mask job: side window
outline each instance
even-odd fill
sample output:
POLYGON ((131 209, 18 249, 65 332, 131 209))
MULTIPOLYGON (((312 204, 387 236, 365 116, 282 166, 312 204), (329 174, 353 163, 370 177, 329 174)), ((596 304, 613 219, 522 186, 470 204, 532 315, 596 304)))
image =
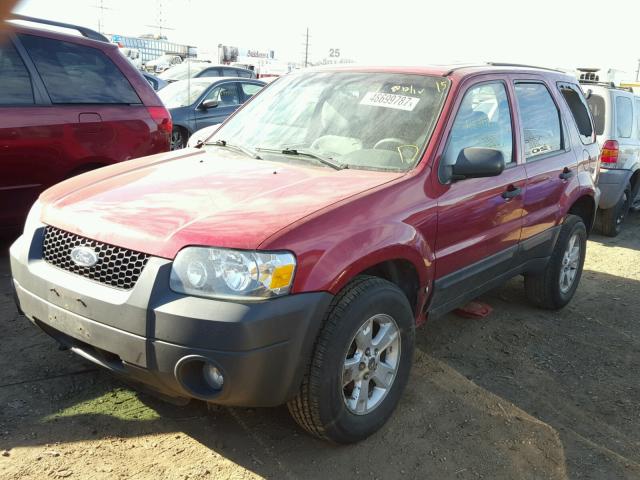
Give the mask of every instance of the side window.
POLYGON ((260 85, 251 84, 247 83, 240 83, 245 99, 245 100, 249 100, 252 96, 259 92, 263 87, 260 85))
POLYGON ((217 77, 221 76, 221 72, 220 69, 216 68, 208 68, 210 69, 206 69, 200 74, 197 76, 204 77, 217 77))
POLYGON ((99 49, 62 41, 29 35, 19 35, 20 39, 34 63, 44 83, 50 98, 54 104, 140 104, 141 101, 126 78, 113 62, 99 49))
POLYGON ((623 138, 630 138, 632 133, 633 123, 633 108, 631 99, 627 97, 617 96, 615 104, 616 110, 616 126, 617 136, 623 138))
POLYGON ((574 85, 568 84, 560 84, 559 89, 571 112, 583 143, 590 144, 595 141, 593 126, 586 101, 580 89, 574 85))
POLYGON ((237 88, 235 83, 228 83, 215 88, 208 94, 204 100, 209 100, 211 99, 219 101, 219 106, 229 106, 238 105, 240 102, 237 88))
POLYGON ((240 77, 245 78, 252 78, 252 72, 248 71, 240 70, 238 72, 240 77))
POLYGON ((518 103, 524 137, 525 158, 530 159, 562 149, 562 138, 560 118, 558 110, 546 86, 539 83, 518 83, 514 86, 518 103))
POLYGON ((0 44, 0 105, 25 105, 34 104, 34 99, 31 81, 29 73, 15 48, 11 42, 0 44))
POLYGON ((223 68, 222 71, 222 76, 227 77, 234 77, 238 76, 236 70, 231 68, 223 68))
POLYGON ((472 87, 466 92, 459 109, 451 131, 444 160, 447 165, 454 165, 461 151, 466 148, 475 147, 493 148, 502 151, 506 165, 513 162, 512 150, 513 146, 511 114, 505 86, 500 82, 483 84, 472 87))

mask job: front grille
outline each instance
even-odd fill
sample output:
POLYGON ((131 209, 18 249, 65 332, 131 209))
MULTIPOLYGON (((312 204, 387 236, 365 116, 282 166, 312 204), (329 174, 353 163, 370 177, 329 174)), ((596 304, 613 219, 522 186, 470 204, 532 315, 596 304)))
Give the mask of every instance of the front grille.
POLYGON ((57 267, 103 284, 125 290, 133 288, 148 260, 149 255, 85 238, 47 225, 45 232, 43 247, 43 257, 45 261, 57 267), (76 265, 71 258, 71 251, 78 246, 89 246, 97 253, 98 261, 94 266, 88 267, 76 265))

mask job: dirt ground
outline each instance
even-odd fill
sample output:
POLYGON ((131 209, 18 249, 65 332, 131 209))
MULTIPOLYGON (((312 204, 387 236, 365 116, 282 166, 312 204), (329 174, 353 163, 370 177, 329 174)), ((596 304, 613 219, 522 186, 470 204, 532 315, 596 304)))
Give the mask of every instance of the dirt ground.
POLYGON ((156 478, 179 479, 311 478, 548 479, 640 479, 640 214, 632 216, 621 235, 614 240, 594 235, 590 241, 582 282, 572 303, 561 312, 540 311, 526 304, 520 277, 483 297, 495 310, 484 320, 461 319, 451 314, 418 330, 416 359, 411 381, 395 415, 379 434, 357 445, 338 447, 316 440, 303 433, 289 417, 285 407, 270 409, 221 409, 209 413, 202 403, 177 408, 135 391, 71 353, 57 350, 55 343, 17 314, 9 294, 9 273, 6 253, 0 259, 0 478, 7 480, 31 478, 156 478))

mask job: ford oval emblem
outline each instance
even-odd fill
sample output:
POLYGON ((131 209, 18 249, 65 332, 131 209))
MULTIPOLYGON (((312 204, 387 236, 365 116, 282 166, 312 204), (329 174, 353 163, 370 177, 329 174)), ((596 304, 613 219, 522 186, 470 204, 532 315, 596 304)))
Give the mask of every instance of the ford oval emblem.
POLYGON ((75 264, 82 267, 91 267, 95 265, 98 261, 98 255, 96 251, 92 248, 87 246, 78 246, 73 248, 70 254, 71 259, 73 262, 75 264))

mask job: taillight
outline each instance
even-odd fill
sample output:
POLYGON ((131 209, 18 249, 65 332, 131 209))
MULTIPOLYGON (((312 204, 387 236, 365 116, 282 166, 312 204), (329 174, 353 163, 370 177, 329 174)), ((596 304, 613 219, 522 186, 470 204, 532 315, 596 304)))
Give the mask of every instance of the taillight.
POLYGON ((172 121, 171 116, 168 110, 164 107, 147 107, 148 112, 153 120, 157 125, 159 131, 166 134, 171 135, 172 129, 172 121))
POLYGON ((613 164, 617 163, 619 154, 619 143, 615 140, 608 140, 604 142, 601 153, 601 166, 605 168, 608 166, 605 164, 613 164))

